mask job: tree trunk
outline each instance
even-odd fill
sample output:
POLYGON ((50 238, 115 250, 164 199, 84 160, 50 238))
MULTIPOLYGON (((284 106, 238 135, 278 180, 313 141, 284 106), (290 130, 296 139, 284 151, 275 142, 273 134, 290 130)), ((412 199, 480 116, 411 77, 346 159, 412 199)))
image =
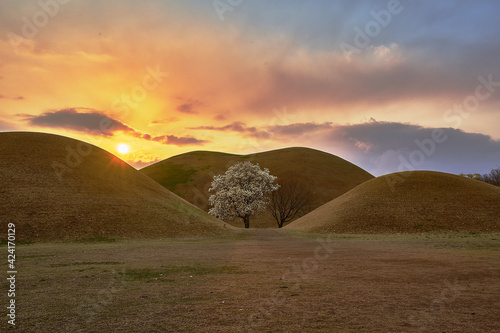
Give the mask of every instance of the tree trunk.
POLYGON ((243 221, 246 229, 247 228, 248 230, 249 226, 249 220, 250 216, 248 215, 247 215, 243 217, 243 221))

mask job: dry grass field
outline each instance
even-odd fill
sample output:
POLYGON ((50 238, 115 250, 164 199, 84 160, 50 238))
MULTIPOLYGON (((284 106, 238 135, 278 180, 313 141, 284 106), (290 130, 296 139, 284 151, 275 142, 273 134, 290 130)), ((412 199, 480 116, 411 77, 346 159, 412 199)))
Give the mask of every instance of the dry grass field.
MULTIPOLYGON (((236 236, 216 239, 134 240, 103 243, 42 243, 18 246, 17 331, 42 333, 51 332, 298 332, 500 332, 500 234, 478 234, 466 233, 386 235, 305 235, 289 230, 243 230, 236 236)), ((0 326, 6 332, 6 319, 0 326)), ((7 300, 3 292, 1 300, 7 300)))
MULTIPOLYGON (((239 229, 219 221, 106 151, 65 137, 36 133, 0 133, 0 215, 2 226, 12 221, 16 226, 16 326, 12 330, 29 333, 60 332, 423 332, 500 332, 500 189, 474 180, 436 172, 416 172, 375 178, 347 162, 332 155, 302 148, 288 149, 248 156, 201 152, 189 153, 154 166, 159 173, 177 192, 194 193, 210 180, 212 171, 224 171, 230 161, 251 160, 281 177, 310 182, 322 199, 337 197, 283 229, 239 229), (64 173, 58 175, 53 166, 63 167, 64 173)), ((0 246, 5 256, 4 272, 8 271, 6 237, 3 231, 0 246)), ((262 218, 251 220, 251 227, 266 226, 262 218)), ((9 304, 7 292, 1 292, 0 303, 9 304)), ((0 326, 2 332, 8 329, 5 317, 0 326)), ((9 291, 9 283, 4 279, 2 290, 9 291)))
MULTIPOLYGON (((233 164, 243 161, 250 161, 270 170, 271 174, 277 176, 276 183, 291 181, 301 183, 313 194, 312 210, 350 190, 363 182, 374 178, 373 176, 359 167, 339 157, 313 149, 296 147, 270 151, 249 155, 237 155, 204 151, 197 151, 175 156, 142 169, 140 171, 168 189, 205 211, 209 209, 208 201, 210 184, 214 175, 222 174, 233 164)), ((252 217, 250 221, 250 227, 277 227, 276 223, 269 212, 263 212, 260 216, 252 217)), ((238 227, 244 226, 240 218, 227 222, 238 227)))

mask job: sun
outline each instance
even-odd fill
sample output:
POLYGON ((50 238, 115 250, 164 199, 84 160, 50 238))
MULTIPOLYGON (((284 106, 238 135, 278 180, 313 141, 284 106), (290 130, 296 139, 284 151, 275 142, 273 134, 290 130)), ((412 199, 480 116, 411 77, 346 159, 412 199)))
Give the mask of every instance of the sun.
POLYGON ((130 151, 130 146, 124 143, 119 143, 116 148, 118 153, 123 154, 128 154, 130 151))

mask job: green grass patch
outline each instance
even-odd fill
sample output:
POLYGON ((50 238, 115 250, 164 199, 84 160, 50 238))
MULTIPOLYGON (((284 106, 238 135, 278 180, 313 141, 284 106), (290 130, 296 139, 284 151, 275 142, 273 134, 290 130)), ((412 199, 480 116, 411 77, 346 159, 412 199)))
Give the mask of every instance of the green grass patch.
POLYGON ((19 259, 28 259, 35 258, 50 257, 54 257, 54 255, 28 255, 24 256, 19 256, 19 259))
POLYGON ((309 239, 326 239, 327 237, 330 239, 358 239, 362 236, 364 236, 365 235, 359 234, 340 234, 332 233, 328 234, 318 233, 312 233, 306 232, 290 229, 278 229, 280 233, 281 232, 288 236, 309 239))
POLYGON ((218 152, 206 151, 195 151, 185 154, 187 155, 200 157, 204 157, 223 156, 229 156, 238 157, 242 156, 242 155, 227 153, 218 152))
POLYGON ((157 166, 154 172, 163 176, 159 179, 155 178, 160 184, 175 193, 176 188, 178 184, 183 184, 194 181, 191 176, 198 171, 193 168, 186 169, 184 164, 178 164, 171 162, 164 162, 157 166))
POLYGON ((103 236, 94 236, 96 237, 82 238, 78 239, 74 242, 79 243, 112 243, 116 242, 116 239, 103 236))
MULTIPOLYGON (((493 251, 500 251, 500 233, 459 232, 448 228, 439 230, 421 230, 415 233, 387 234, 322 234, 306 233, 294 230, 281 230, 288 236, 293 237, 311 239, 324 239, 327 237, 332 241, 365 241, 385 243, 390 242, 391 246, 411 246, 429 248, 467 250, 475 250, 480 251, 484 250, 493 251)), ((413 227, 420 226, 418 224, 413 227)))
POLYGON ((75 262, 73 263, 69 263, 55 264, 51 264, 50 267, 66 267, 71 266, 90 265, 113 265, 124 264, 120 262, 75 262))
POLYGON ((197 264, 192 266, 169 266, 167 267, 163 266, 157 269, 150 268, 134 269, 129 269, 120 273, 120 279, 126 281, 130 281, 151 280, 155 279, 161 282, 163 280, 168 282, 171 281, 168 277, 183 275, 188 276, 199 276, 223 274, 242 274, 247 273, 234 266, 230 266, 208 267, 197 264))
MULTIPOLYGON (((35 242, 27 240, 23 241, 17 240, 15 242, 16 246, 19 245, 33 245, 35 242)), ((1 239, 0 242, 0 246, 7 246, 8 244, 8 240, 6 239, 1 239)))

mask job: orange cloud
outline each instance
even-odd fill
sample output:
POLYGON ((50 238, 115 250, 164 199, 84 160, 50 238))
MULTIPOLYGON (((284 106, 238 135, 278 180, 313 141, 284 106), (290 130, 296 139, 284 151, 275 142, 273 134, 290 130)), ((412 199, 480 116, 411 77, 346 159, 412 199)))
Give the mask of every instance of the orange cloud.
POLYGON ((181 146, 190 145, 201 145, 207 142, 207 141, 194 138, 189 136, 185 137, 180 137, 173 135, 152 136, 149 134, 142 133, 124 124, 117 120, 113 119, 101 112, 86 108, 71 108, 61 110, 45 112, 38 116, 26 115, 21 115, 30 125, 39 127, 54 128, 64 128, 62 129, 77 131, 93 135, 108 137, 112 136, 117 132, 122 132, 133 137, 165 144, 181 146))

